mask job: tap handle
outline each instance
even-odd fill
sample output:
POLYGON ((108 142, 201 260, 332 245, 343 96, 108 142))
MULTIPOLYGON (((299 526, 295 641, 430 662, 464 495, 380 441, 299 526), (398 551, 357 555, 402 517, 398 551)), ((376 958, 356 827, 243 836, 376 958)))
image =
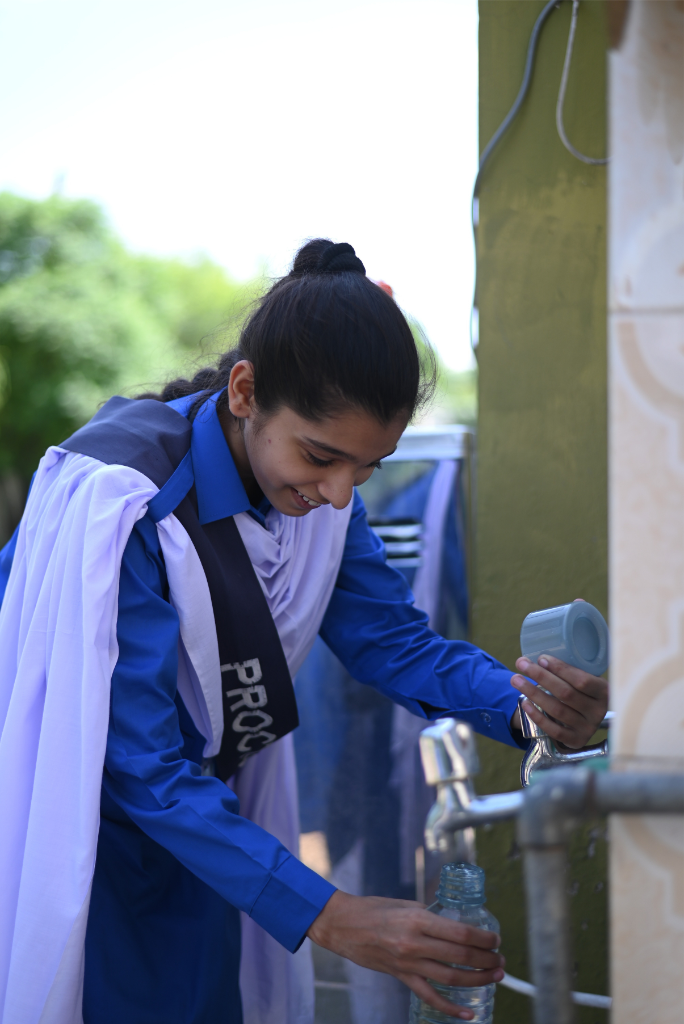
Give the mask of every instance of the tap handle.
POLYGON ((520 713, 522 732, 524 737, 531 739, 542 737, 547 735, 544 730, 529 717, 525 710, 524 703, 528 698, 521 696, 518 700, 518 706, 520 713))
POLYGON ((479 771, 479 765, 474 734, 471 726, 467 723, 450 718, 437 720, 433 725, 423 730, 420 736, 420 751, 426 781, 430 786, 452 781, 466 781, 479 771))

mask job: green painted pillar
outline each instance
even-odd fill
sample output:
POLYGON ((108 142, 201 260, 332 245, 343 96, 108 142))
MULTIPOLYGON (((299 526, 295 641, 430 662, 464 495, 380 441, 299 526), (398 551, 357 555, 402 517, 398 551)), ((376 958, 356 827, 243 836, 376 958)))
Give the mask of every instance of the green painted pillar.
MULTIPOLYGON (((563 146, 556 131, 555 111, 570 22, 571 4, 567 1, 551 14, 541 34, 531 89, 523 109, 487 165, 481 185, 478 239, 478 286, 480 314, 478 447, 472 619, 473 641, 512 667, 519 652, 519 627, 527 612, 584 597, 607 615, 606 268, 606 170, 577 161, 563 146)), ((530 32, 543 3, 539 0, 480 0, 480 144, 482 150, 513 103, 521 81, 530 32)), ((590 156, 605 156, 606 61, 607 37, 602 0, 584 0, 581 5, 565 109, 565 128, 573 145, 590 156)), ((603 825, 577 834, 569 883, 575 919, 576 989, 606 993, 605 846, 603 825)), ((521 867, 512 828, 498 827, 479 834, 480 861, 488 873, 491 910, 501 919, 509 972, 528 980, 521 867)), ((478 788, 481 793, 517 788, 520 756, 484 739, 479 746, 484 767, 478 788)), ((530 1000, 499 988, 496 1019, 501 1024, 530 1021, 530 1000)), ((606 1019, 605 1011, 580 1009, 578 1022, 596 1024, 606 1019)))

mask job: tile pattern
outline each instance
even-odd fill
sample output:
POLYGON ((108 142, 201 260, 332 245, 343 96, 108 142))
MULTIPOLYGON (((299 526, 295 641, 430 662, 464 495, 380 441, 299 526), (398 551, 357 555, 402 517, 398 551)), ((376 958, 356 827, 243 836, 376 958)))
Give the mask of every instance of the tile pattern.
MULTIPOLYGON (((610 56, 611 134, 609 262, 610 587, 613 658, 611 678, 613 707, 619 715, 611 740, 613 754, 643 758, 684 758, 684 5, 678 0, 632 0, 622 48, 610 56)), ((621 818, 612 821, 612 981, 615 1024, 681 1023, 684 1004, 684 822, 680 819, 621 818)))

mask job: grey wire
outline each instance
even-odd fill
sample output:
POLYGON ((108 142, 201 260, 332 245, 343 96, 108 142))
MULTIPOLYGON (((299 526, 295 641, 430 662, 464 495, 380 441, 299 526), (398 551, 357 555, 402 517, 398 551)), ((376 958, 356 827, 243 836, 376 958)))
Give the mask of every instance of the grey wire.
POLYGON ((549 0, 540 13, 534 25, 528 44, 525 66, 522 81, 514 103, 483 151, 479 163, 478 171, 473 188, 471 204, 471 219, 476 256, 475 277, 473 300, 471 311, 470 334, 471 348, 476 352, 477 344, 473 336, 473 322, 479 319, 477 301, 477 245, 475 231, 479 218, 479 189, 483 170, 493 151, 517 115, 528 92, 531 82, 537 46, 541 29, 553 9, 560 6, 561 0, 549 0))
POLYGON ((480 158, 478 172, 473 189, 473 200, 478 197, 482 171, 492 152, 516 116, 527 94, 531 82, 535 55, 539 36, 544 23, 554 7, 560 6, 561 0, 549 0, 539 15, 535 23, 529 40, 523 79, 516 98, 508 113, 484 149, 480 158))
POLYGON ((589 165, 606 165, 610 158, 594 158, 584 155, 568 140, 563 123, 563 110, 572 55, 580 0, 573 0, 572 16, 564 64, 556 109, 556 123, 559 136, 567 150, 576 158, 589 165))
MULTIPOLYGON (((479 192, 483 170, 493 151, 517 115, 529 90, 540 32, 546 20, 554 8, 559 8, 562 0, 549 0, 540 13, 533 27, 528 45, 523 79, 514 103, 483 151, 479 163, 478 171, 473 188, 471 206, 471 218, 476 257, 474 293, 471 314, 470 332, 472 349, 476 353, 477 343, 473 336, 473 325, 475 321, 479 322, 479 311, 477 303, 477 249, 476 228, 479 222, 479 192)), ((610 158, 590 158, 579 151, 568 141, 563 122, 563 110, 572 55, 580 0, 573 0, 573 6, 570 29, 556 110, 556 122, 559 135, 564 145, 573 156, 589 165, 606 165, 610 158)))

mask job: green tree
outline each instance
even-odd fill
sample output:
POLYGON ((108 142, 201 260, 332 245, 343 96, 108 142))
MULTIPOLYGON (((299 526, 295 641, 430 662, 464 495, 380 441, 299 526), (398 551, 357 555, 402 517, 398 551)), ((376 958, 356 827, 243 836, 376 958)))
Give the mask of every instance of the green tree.
POLYGON ((27 482, 46 448, 68 436, 92 415, 100 403, 115 393, 131 394, 155 386, 201 359, 204 351, 220 351, 234 334, 242 312, 260 292, 261 281, 242 284, 231 281, 223 270, 206 258, 191 262, 130 254, 111 231, 100 208, 91 202, 54 197, 36 202, 4 192, 0 196, 0 476, 27 482))
POLYGON ((421 418, 427 417, 436 424, 458 424, 475 427, 477 422, 477 404, 478 400, 476 368, 459 372, 448 369, 442 362, 436 350, 431 347, 424 329, 418 321, 409 319, 409 323, 426 372, 429 374, 433 359, 437 370, 436 385, 433 399, 421 418))
POLYGON ((435 418, 441 423, 457 423, 475 427, 477 420, 477 369, 458 372, 442 368, 435 403, 435 418))

